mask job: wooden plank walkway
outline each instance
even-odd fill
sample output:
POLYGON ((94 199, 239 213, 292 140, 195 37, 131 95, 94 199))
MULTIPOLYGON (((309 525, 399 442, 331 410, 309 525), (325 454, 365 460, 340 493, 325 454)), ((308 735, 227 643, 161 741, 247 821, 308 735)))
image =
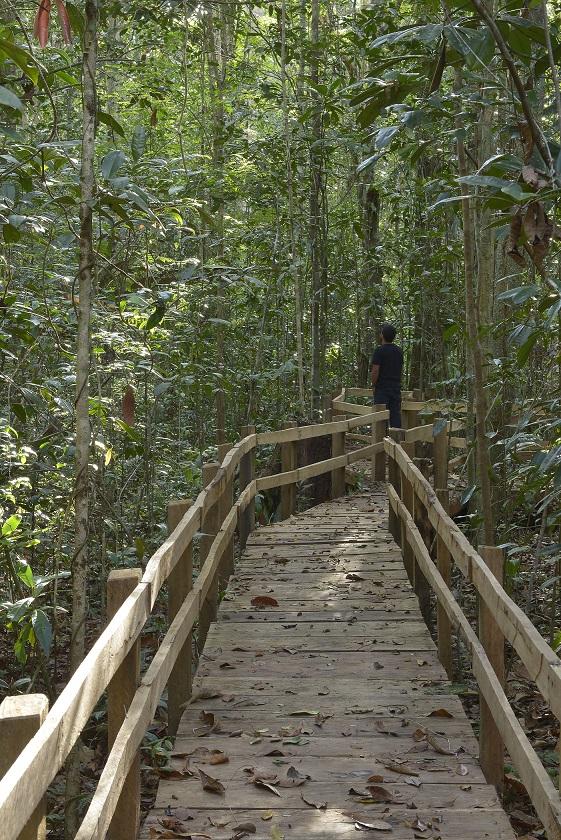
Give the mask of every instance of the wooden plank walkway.
POLYGON ((143 826, 141 838, 165 836, 162 821, 181 817, 185 834, 218 840, 244 837, 303 840, 356 838, 356 827, 372 825, 374 836, 452 840, 487 838, 510 840, 515 836, 493 788, 486 784, 477 761, 478 746, 458 698, 446 692, 447 680, 405 574, 400 551, 387 532, 387 497, 373 493, 338 500, 253 533, 220 609, 219 620, 211 628, 194 683, 194 699, 182 719, 172 762, 178 778, 161 780, 156 805, 143 826), (203 789, 204 774, 220 783, 218 792, 203 789))

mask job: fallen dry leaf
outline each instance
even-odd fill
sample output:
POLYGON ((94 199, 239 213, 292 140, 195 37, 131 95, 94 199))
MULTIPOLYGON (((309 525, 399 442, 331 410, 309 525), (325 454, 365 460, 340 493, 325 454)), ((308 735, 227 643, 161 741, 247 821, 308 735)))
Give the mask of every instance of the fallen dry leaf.
POLYGON ((269 810, 270 811, 266 811, 261 814, 261 818, 263 821, 267 821, 273 818, 274 812, 269 810))
POLYGON ((217 750, 212 752, 213 753, 210 759, 210 765, 216 765, 221 764, 229 762, 229 756, 224 753, 217 750))
POLYGON ((420 787, 422 783, 420 779, 418 777, 412 776, 404 776, 403 778, 403 782, 411 786, 420 787))
POLYGON ((401 801, 385 788, 378 785, 367 785, 366 789, 368 792, 369 797, 378 802, 382 802, 397 803, 401 801))
POLYGON ((456 751, 450 749, 450 748, 442 746, 434 735, 427 732, 426 739, 429 744, 437 753, 445 755, 456 755, 456 751))
POLYGON ((452 713, 443 708, 441 708, 430 712, 428 716, 439 716, 443 717, 452 718, 455 716, 452 713))
POLYGON ((466 765, 460 764, 455 768, 455 773, 458 775, 464 776, 468 774, 468 769, 466 765))
POLYGON ((273 840, 284 840, 284 836, 281 831, 278 825, 272 825, 270 831, 270 835, 272 839, 273 840))
POLYGON ((373 822, 369 822, 355 821, 355 830, 362 831, 374 830, 385 831, 393 831, 393 825, 381 820, 377 820, 373 822))
POLYGON ((199 768, 197 768, 200 776, 203 788, 205 790, 218 793, 225 791, 224 785, 218 780, 213 778, 207 774, 199 768))
POLYGON ((257 787, 261 787, 265 788, 269 790, 276 795, 280 797, 281 795, 275 786, 271 783, 263 779, 256 778, 252 781, 257 787))
POLYGON ((267 596, 261 595, 263 596, 257 596, 251 600, 251 605, 257 608, 263 608, 267 606, 279 606, 278 601, 274 598, 267 596))
POLYGON ((317 809, 323 809, 327 807, 327 803, 315 799, 303 793, 302 792, 301 798, 305 803, 317 809))

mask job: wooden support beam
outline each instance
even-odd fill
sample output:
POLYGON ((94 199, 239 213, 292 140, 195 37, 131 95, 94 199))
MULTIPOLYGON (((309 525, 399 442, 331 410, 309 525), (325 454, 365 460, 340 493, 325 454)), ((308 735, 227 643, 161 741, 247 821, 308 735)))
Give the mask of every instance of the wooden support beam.
MULTIPOLYGON (((38 731, 44 721, 48 711, 48 698, 41 694, 30 694, 6 697, 0 706, 0 741, 2 745, 0 752, 0 779, 9 772, 11 766, 27 744, 38 731)), ((43 798, 22 830, 18 835, 16 840, 46 840, 46 800, 43 798)))
MULTIPOLYGON (((344 466, 335 469, 331 471, 331 498, 335 499, 345 495, 345 469, 344 466)), ((346 443, 346 431, 332 433, 331 438, 332 442, 331 451, 332 458, 345 455, 346 443)))
MULTIPOLYGON (((394 489, 401 499, 401 472, 394 457, 390 456, 388 462, 388 479, 389 483, 394 489)), ((390 532, 397 544, 401 546, 401 531, 399 519, 394 510, 390 506, 388 523, 390 532)), ((402 443, 405 437, 405 431, 401 429, 390 428, 388 432, 390 438, 397 444, 402 443)))
MULTIPOLYGON (((140 636, 107 686, 108 722, 108 746, 110 751, 127 716, 128 711, 140 682, 140 636)), ((107 833, 108 840, 136 840, 140 823, 140 752, 137 751, 129 770, 107 833)), ((109 575, 107 587, 107 600, 108 620, 112 619, 140 582, 142 575, 142 569, 114 569, 109 575)))
MULTIPOLYGON (((451 622, 440 600, 437 604, 437 639, 439 659, 446 671, 448 678, 453 681, 452 631, 451 622)), ((451 563, 451 555, 449 550, 441 536, 437 533, 436 544, 436 559, 438 571, 447 587, 451 587, 452 568, 451 563)), ((449 509, 449 493, 447 489, 440 488, 436 490, 437 497, 444 510, 448 513, 449 509)))
MULTIPOLYGON (((322 400, 322 419, 323 423, 332 422, 332 397, 328 395, 325 395, 322 400)), ((283 428, 287 428, 286 422, 283 426, 283 428)))
MULTIPOLYGON (((448 442, 447 425, 445 422, 440 431, 433 435, 433 458, 434 460, 433 485, 435 489, 447 489, 448 473, 448 442)), ((434 424, 433 430, 436 428, 434 424)))
MULTIPOLYGON (((181 718, 182 708, 191 697, 192 685, 192 637, 191 633, 179 654, 171 673, 168 685, 168 730, 170 734, 175 735, 181 718)), ((170 626, 192 588, 192 542, 189 542, 180 559, 171 572, 168 579, 168 605, 167 614, 170 626)), ((168 535, 172 534, 192 504, 192 500, 174 500, 169 503, 167 511, 168 535)))
MULTIPOLYGON (((407 538, 405 531, 407 526, 406 520, 400 519, 400 529, 401 537, 400 541, 405 568, 411 585, 415 588, 415 557, 413 549, 407 538)), ((413 488, 411 483, 403 472, 401 475, 401 500, 411 515, 414 516, 415 504, 413 488)), ((414 453, 415 444, 411 442, 408 443, 404 441, 400 444, 411 458, 414 453)))
MULTIPOLYGON (((239 544, 242 551, 245 547, 249 536, 255 528, 255 503, 253 498, 242 513, 239 520, 239 544)), ((254 447, 243 456, 240 462, 239 477, 239 490, 240 494, 255 478, 255 447, 254 447)), ((242 438, 256 433, 254 425, 242 427, 241 432, 242 438)))
MULTIPOLYGON (((415 562, 414 571, 414 590, 419 600, 420 610, 427 625, 431 630, 432 626, 431 603, 431 590, 428 582, 417 562, 415 562)), ((418 494, 414 493, 413 518, 418 529, 422 536, 426 546, 430 546, 430 523, 428 517, 428 513, 418 494)), ((418 468, 422 471, 425 478, 427 478, 430 465, 428 459, 422 458, 416 458, 412 460, 418 468)))
MULTIPOLYGON (((219 568, 219 578, 218 583, 220 593, 226 588, 229 580, 234 571, 234 542, 232 537, 226 546, 219 568)), ((227 480, 225 488, 221 498, 220 513, 219 517, 221 525, 233 506, 233 477, 227 480)), ((234 445, 230 443, 226 443, 218 446, 218 461, 222 463, 234 445)))
MULTIPOLYGON (((281 487, 281 520, 287 519, 294 514, 296 507, 296 483, 290 483, 281 487)), ((282 444, 281 457, 281 468, 282 472, 287 472, 295 470, 297 466, 297 446, 296 441, 288 441, 282 444)), ((283 428, 297 428, 297 421, 288 421, 283 424, 283 428)), ((329 406, 331 406, 331 397, 326 397, 329 401, 329 406)), ((332 408, 329 408, 330 413, 332 408)))
MULTIPOLYGON (((386 477, 386 454, 384 450, 371 457, 371 475, 374 481, 384 482, 386 477)), ((371 440, 373 444, 383 441, 386 431, 387 421, 383 418, 372 421, 371 432, 371 440)), ((381 412, 386 410, 385 404, 374 404, 371 409, 375 412, 381 412)))
MULTIPOLYGON (((218 574, 215 574, 201 607, 197 640, 198 648, 201 652, 204 646, 210 625, 216 619, 218 606, 218 574)), ((203 520, 201 527, 200 552, 200 568, 202 572, 206 560, 209 555, 214 540, 220 528, 220 499, 218 499, 209 509, 203 520)), ((202 478, 203 486, 207 487, 217 474, 220 465, 216 461, 203 465, 202 478)))
MULTIPOLYGON (((480 698, 480 729, 479 733, 480 763, 487 782, 500 788, 504 787, 504 743, 494 719, 492 711, 482 695, 480 698)), ((492 612, 482 598, 478 595, 479 638, 501 686, 505 685, 504 637, 492 612)), ((502 549, 488 546, 479 546, 479 554, 502 587, 504 562, 502 549)))

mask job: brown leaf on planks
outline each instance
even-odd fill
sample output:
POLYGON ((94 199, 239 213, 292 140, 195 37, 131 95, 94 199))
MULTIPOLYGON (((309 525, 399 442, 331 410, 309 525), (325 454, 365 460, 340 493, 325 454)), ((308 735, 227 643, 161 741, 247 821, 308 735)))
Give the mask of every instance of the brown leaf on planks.
POLYGON ((428 716, 437 716, 449 718, 453 718, 454 716, 452 713, 447 710, 443 708, 431 711, 428 716))
POLYGON ((129 426, 134 426, 135 420, 135 397, 134 390, 130 384, 129 384, 126 389, 122 402, 122 413, 125 423, 129 426))
POLYGON ((324 809, 327 807, 327 803, 319 800, 315 799, 307 794, 302 793, 301 798, 305 803, 317 809, 324 809))
POLYGON ((230 762, 229 756, 219 750, 215 750, 212 755, 210 759, 210 765, 216 765, 230 762))
POLYGON ((207 774, 199 768, 197 768, 202 784, 203 789, 212 792, 217 793, 221 793, 225 791, 225 787, 219 780, 215 779, 207 774))
POLYGON ((199 719, 202 721, 202 725, 192 729, 194 735, 200 737, 208 735, 214 732, 220 731, 221 728, 219 723, 214 714, 214 713, 202 710, 199 715, 199 719))
POLYGON ((377 802, 388 803, 401 803, 400 799, 395 797, 390 791, 383 787, 378 785, 367 785, 366 789, 370 798, 377 802))
POLYGON ((276 599, 269 596, 257 596, 251 600, 251 605, 257 608, 263 608, 269 606, 279 606, 278 602, 276 599))
POLYGON ((456 755, 458 752, 442 745, 434 735, 427 732, 426 739, 430 746, 438 753, 444 755, 456 755))
POLYGON ((357 821, 355 823, 355 830, 360 831, 367 831, 371 830, 384 831, 393 831, 393 826, 389 823, 381 820, 377 820, 368 822, 357 821))

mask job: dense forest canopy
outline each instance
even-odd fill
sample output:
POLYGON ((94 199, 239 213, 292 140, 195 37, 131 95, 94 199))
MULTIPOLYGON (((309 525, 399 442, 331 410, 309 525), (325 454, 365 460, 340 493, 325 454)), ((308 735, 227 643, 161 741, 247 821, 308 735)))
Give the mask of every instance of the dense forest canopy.
MULTIPOLYGON (((200 485, 201 463, 216 457, 216 444, 238 439, 241 426, 278 427, 284 419, 311 420, 335 384, 367 385, 372 350, 382 321, 393 321, 406 354, 406 387, 448 400, 451 417, 459 401, 476 405, 477 424, 468 409, 473 443, 465 484, 478 501, 486 542, 509 543, 511 574, 516 574, 520 537, 512 528, 521 510, 541 521, 536 558, 552 566, 547 596, 556 601, 561 460, 559 413, 561 303, 560 222, 556 209, 561 187, 561 122, 559 8, 542 0, 397 3, 273 2, 144 2, 30 3, 0 2, 0 224, 0 399, 3 622, 10 630, 25 686, 40 673, 54 695, 62 672, 46 667, 55 637, 70 627, 64 608, 73 612, 74 666, 84 651, 79 629, 103 610, 101 583, 111 567, 139 563, 162 537, 166 501, 192 496, 200 485)), ((553 611, 552 639, 559 628, 553 611)))

